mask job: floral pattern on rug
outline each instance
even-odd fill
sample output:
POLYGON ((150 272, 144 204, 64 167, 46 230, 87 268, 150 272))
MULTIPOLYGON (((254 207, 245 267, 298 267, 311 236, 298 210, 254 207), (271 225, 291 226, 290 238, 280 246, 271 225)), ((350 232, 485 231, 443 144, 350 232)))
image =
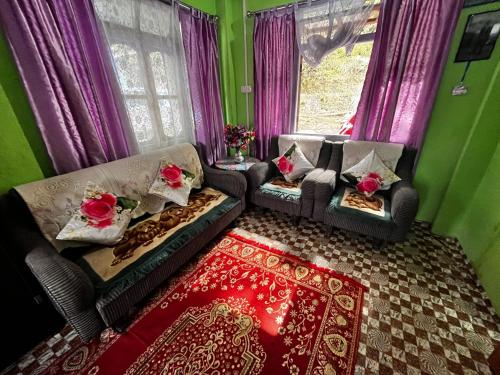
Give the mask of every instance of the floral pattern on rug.
POLYGON ((47 368, 46 373, 117 374, 185 374, 189 373, 212 374, 353 374, 359 338, 364 287, 354 280, 246 238, 233 231, 228 233, 204 256, 192 264, 180 275, 172 280, 167 290, 152 301, 124 334, 118 335, 106 329, 100 339, 79 347, 47 368))

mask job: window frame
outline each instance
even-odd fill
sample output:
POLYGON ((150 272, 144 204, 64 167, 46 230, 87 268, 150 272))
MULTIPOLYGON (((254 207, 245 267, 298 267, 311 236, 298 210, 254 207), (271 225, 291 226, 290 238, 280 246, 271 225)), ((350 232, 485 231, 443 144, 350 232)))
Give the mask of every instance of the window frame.
MULTIPOLYGON (((294 96, 292 99, 292 107, 291 121, 293 121, 291 128, 293 134, 333 137, 333 138, 340 137, 350 138, 349 136, 345 136, 338 133, 320 133, 298 132, 298 124, 300 113, 300 102, 301 86, 302 72, 303 58, 299 54, 297 64, 297 70, 294 75, 294 83, 296 86, 296 90, 294 90, 294 96)), ((379 0, 377 0, 373 7, 372 14, 367 21, 367 25, 375 23, 377 25, 380 12, 381 5, 379 0)), ((374 32, 362 34, 357 39, 355 44, 369 42, 373 42, 375 39, 375 30, 374 32)))
MULTIPOLYGON (((180 128, 180 132, 177 136, 169 137, 164 130, 163 122, 161 116, 160 100, 168 100, 171 107, 179 100, 179 94, 158 94, 150 55, 155 52, 160 53, 165 60, 165 54, 160 47, 156 48, 150 47, 169 43, 169 40, 162 36, 153 34, 140 30, 139 17, 135 17, 134 29, 129 27, 107 21, 102 22, 112 25, 112 29, 120 31, 119 35, 115 33, 108 36, 108 42, 110 49, 115 45, 125 45, 131 48, 136 52, 138 59, 140 73, 145 72, 145 76, 141 73, 141 79, 144 86, 144 94, 128 94, 121 90, 122 94, 129 117, 131 118, 127 103, 127 99, 145 99, 147 104, 152 124, 152 137, 149 141, 138 142, 139 147, 149 148, 159 144, 166 144, 177 143, 181 141, 187 142, 188 137, 186 136, 184 128, 180 128), (172 143, 171 138, 176 140, 172 143)), ((112 53, 110 58, 114 60, 112 53)))
MULTIPOLYGON (((300 113, 300 103, 301 85, 302 73, 303 59, 300 55, 298 64, 297 81, 297 85, 296 94, 294 100, 294 108, 293 125, 292 129, 294 134, 320 136, 334 137, 343 136, 338 133, 314 133, 306 131, 298 131, 298 125, 300 113)), ((368 34, 362 34, 358 39, 355 44, 373 42, 374 40, 375 33, 370 33, 368 34)))

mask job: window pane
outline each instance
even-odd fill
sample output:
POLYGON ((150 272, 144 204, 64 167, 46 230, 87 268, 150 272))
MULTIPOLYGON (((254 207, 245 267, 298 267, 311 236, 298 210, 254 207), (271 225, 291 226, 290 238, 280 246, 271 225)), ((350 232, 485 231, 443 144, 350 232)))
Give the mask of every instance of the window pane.
POLYGON ((143 77, 141 73, 137 51, 128 45, 122 44, 112 44, 111 49, 117 72, 118 77, 122 91, 125 95, 129 94, 144 94, 145 92, 143 77))
POLYGON ((96 11, 98 15, 103 21, 107 21, 116 24, 132 28, 134 27, 134 2, 127 0, 95 0, 94 3, 96 11))
POLYGON ((150 33, 159 36, 168 37, 169 26, 169 22, 171 18, 170 13, 170 6, 167 5, 158 1, 146 2, 140 2, 140 18, 139 16, 140 30, 143 32, 150 33))
POLYGON ((180 122, 180 115, 178 109, 177 100, 160 99, 159 102, 161 119, 162 121, 162 126, 164 134, 168 137, 180 136, 182 130, 180 122))
POLYGON ((319 66, 313 68, 305 63, 302 64, 300 88, 299 108, 297 126, 297 131, 306 133, 335 134, 355 114, 363 85, 371 53, 373 42, 357 43, 349 56, 344 48, 338 49, 326 56, 319 66))
POLYGON ((167 58, 163 53, 156 51, 151 53, 150 54, 151 67, 152 69, 154 78, 154 82, 156 89, 157 95, 175 95, 172 91, 173 84, 170 80, 168 76, 167 72, 173 72, 169 68, 167 58))
POLYGON ((153 129, 152 118, 151 120, 148 104, 146 99, 126 99, 127 108, 134 132, 139 143, 147 142, 152 140, 154 135, 153 129))

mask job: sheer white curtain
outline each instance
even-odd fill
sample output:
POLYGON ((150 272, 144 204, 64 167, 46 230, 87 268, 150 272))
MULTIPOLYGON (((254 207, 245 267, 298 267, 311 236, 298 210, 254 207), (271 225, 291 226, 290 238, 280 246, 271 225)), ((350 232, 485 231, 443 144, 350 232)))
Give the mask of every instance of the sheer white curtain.
POLYGON ((304 60, 313 67, 319 65, 323 57, 336 49, 341 47, 352 48, 362 31, 368 20, 373 9, 374 0, 309 0, 305 3, 299 4, 298 0, 295 0, 295 10, 296 34, 298 49, 304 60))
POLYGON ((115 70, 137 141, 142 152, 151 151, 172 144, 184 142, 194 142, 194 124, 189 91, 185 58, 180 31, 180 25, 177 7, 167 5, 157 0, 93 0, 97 15, 101 20, 113 61, 115 70))

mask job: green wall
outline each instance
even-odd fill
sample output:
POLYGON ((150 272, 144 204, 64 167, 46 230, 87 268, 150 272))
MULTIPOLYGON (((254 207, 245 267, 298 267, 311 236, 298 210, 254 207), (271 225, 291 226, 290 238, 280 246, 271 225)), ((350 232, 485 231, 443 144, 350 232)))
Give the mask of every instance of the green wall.
POLYGON ((500 225, 500 45, 498 42, 490 59, 471 63, 465 82, 469 89, 468 95, 455 97, 450 95, 452 88, 459 81, 466 64, 453 62, 469 14, 500 9, 499 3, 465 9, 461 14, 442 79, 415 176, 415 185, 420 194, 421 204, 417 219, 432 222, 433 232, 458 238, 467 256, 475 268, 480 279, 496 310, 500 311, 500 225))
POLYGON ((182 2, 195 8, 201 10, 206 13, 213 15, 217 14, 216 7, 216 0, 182 0, 182 2))
MULTIPOLYGON (((466 254, 474 266, 481 282, 494 306, 497 312, 500 312, 500 214, 500 145, 497 137, 497 145, 490 160, 483 160, 485 170, 476 189, 467 196, 468 204, 464 205, 462 215, 456 220, 450 220, 453 216, 448 216, 446 221, 443 213, 443 225, 452 223, 451 234, 457 237, 464 249, 466 254)), ((450 185, 450 193, 446 195, 446 201, 452 204, 454 196, 467 195, 462 190, 467 180, 464 176, 456 177, 450 185)), ((463 160, 461 163, 460 174, 464 174, 463 170, 473 169, 472 160, 463 160)), ((471 145, 467 149, 475 146, 471 145)))
MULTIPOLYGON (((245 70, 244 21, 248 30, 246 35, 247 45, 247 55, 248 85, 253 86, 253 37, 254 17, 244 17, 243 10, 243 0, 217 0, 217 13, 220 18, 219 28, 220 34, 221 74, 225 120, 226 122, 246 124, 247 119, 246 108, 246 95, 241 92, 241 86, 245 85, 245 70)), ((247 11, 254 11, 290 3, 290 1, 284 0, 247 0, 247 11)), ((254 99, 253 92, 248 95, 249 126, 253 128, 254 108, 254 99)))
POLYGON ((458 83, 465 69, 465 63, 453 63, 467 19, 470 14, 491 10, 500 9, 500 3, 468 8, 463 10, 459 19, 446 64, 425 139, 415 178, 415 183, 421 197, 421 206, 417 219, 433 222, 436 216, 462 151, 477 118, 478 111, 486 99, 485 94, 489 89, 492 78, 500 60, 500 47, 497 45, 490 60, 472 62, 465 81, 470 90, 467 95, 455 97, 451 95, 452 88, 458 83))
POLYGON ((9 49, 2 34, 0 32, 0 129, 1 133, 0 140, 0 159, 2 164, 0 168, 0 194, 5 192, 13 186, 39 179, 53 174, 51 163, 37 127, 23 87, 9 49))

